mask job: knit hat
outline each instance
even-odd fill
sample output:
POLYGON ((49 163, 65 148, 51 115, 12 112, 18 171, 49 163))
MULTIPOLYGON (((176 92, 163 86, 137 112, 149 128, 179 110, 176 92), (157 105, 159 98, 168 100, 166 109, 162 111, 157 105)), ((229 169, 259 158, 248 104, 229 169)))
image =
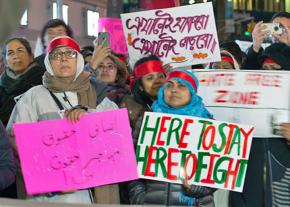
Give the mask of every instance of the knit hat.
POLYGON ((69 47, 77 52, 77 69, 75 79, 76 79, 83 70, 84 68, 84 61, 83 57, 80 53, 80 48, 78 44, 71 38, 67 36, 61 36, 53 38, 47 47, 46 50, 46 54, 44 62, 48 73, 53 76, 54 75, 53 70, 51 66, 49 58, 49 54, 55 49, 61 47, 69 47))
POLYGON ((181 82, 185 84, 190 90, 190 91, 194 90, 196 94, 197 93, 197 89, 199 84, 199 82, 196 76, 191 72, 184 70, 177 70, 170 72, 167 76, 166 80, 168 81, 170 79, 176 79, 176 80, 181 82))
POLYGON ((269 58, 273 60, 279 65, 280 65, 282 70, 290 70, 290 47, 287 45, 283 43, 274 43, 265 49, 263 53, 259 58, 258 61, 262 66, 266 58, 269 58))
POLYGON ((186 85, 186 86, 189 90, 191 94, 191 98, 189 102, 184 106, 177 108, 172 107, 165 102, 164 97, 164 92, 166 85, 165 83, 160 89, 159 88, 157 99, 152 105, 151 107, 154 112, 168 113, 173 114, 188 115, 206 118, 210 118, 214 117, 212 115, 205 107, 200 96, 197 95, 197 90, 199 83, 197 77, 191 72, 183 70, 177 70, 170 72, 167 77, 167 81, 171 79, 175 80, 182 83, 186 85))

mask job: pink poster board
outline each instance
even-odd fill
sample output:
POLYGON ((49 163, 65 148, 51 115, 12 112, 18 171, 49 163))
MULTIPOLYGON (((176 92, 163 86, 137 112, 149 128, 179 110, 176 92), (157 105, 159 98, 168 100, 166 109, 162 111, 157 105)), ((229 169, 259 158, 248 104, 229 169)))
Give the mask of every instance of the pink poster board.
POLYGON ((75 124, 71 124, 65 119, 32 123, 21 123, 13 125, 23 174, 26 188, 28 194, 34 194, 59 191, 82 189, 125 181, 137 179, 137 168, 133 144, 129 122, 127 109, 121 109, 117 110, 94 113, 83 116, 79 122, 75 124))
POLYGON ((127 55, 128 53, 127 46, 125 38, 123 28, 122 21, 121 19, 113 18, 100 18, 98 23, 99 26, 98 31, 101 32, 108 32, 110 35, 110 45, 112 49, 114 52, 123 54, 127 55))

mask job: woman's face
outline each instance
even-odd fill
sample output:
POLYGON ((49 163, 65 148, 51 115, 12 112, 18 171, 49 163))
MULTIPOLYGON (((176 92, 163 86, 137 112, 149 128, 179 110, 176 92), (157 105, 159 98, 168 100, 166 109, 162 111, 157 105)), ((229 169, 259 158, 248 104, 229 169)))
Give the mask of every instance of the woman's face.
POLYGON ((159 88, 162 86, 165 81, 165 77, 164 73, 160 72, 154 72, 156 73, 151 73, 143 76, 141 79, 142 84, 143 86, 142 88, 149 97, 153 100, 155 100, 156 99, 159 88))
POLYGON ((114 83, 117 79, 117 66, 109 57, 105 58, 103 62, 100 63, 98 67, 100 74, 98 79, 103 82, 108 83, 114 83))
POLYGON ((77 69, 77 52, 69 47, 61 47, 55 49, 49 54, 49 58, 52 68, 53 72, 55 77, 70 78, 74 79, 77 69))
POLYGON ((5 61, 9 68, 15 72, 16 74, 20 74, 26 71, 27 68, 33 60, 33 55, 29 54, 27 50, 23 44, 20 41, 16 40, 11 40, 6 46, 6 51, 7 51, 5 59, 7 60, 5 61))
POLYGON ((222 61, 220 62, 216 62, 212 64, 212 69, 234 69, 234 66, 230 63, 226 61, 222 61))
POLYGON ((189 90, 186 85, 182 83, 171 79, 165 83, 164 94, 164 101, 170 106, 174 108, 179 108, 186 105, 190 102, 191 98, 191 94, 189 90))

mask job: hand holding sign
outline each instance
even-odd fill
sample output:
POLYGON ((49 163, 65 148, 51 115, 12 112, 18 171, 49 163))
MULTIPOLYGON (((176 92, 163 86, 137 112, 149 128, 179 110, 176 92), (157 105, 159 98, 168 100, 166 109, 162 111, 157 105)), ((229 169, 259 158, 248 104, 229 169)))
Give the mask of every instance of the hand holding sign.
POLYGON ((64 115, 71 123, 75 123, 79 121, 81 116, 85 114, 86 114, 88 109, 83 106, 79 105, 77 106, 76 106, 69 110, 65 110, 64 115))
POLYGON ((75 124, 71 124, 65 119, 25 124, 23 123, 14 125, 14 129, 16 137, 16 141, 19 153, 26 189, 29 194, 36 194, 40 193, 81 189, 102 185, 120 182, 137 178, 135 154, 133 146, 128 117, 128 112, 124 109, 118 110, 94 113, 83 116, 81 120, 75 124))
POLYGON ((283 137, 287 140, 288 145, 290 145, 290 123, 282 123, 280 126, 280 132, 283 137))
POLYGON ((191 188, 191 185, 188 184, 188 176, 186 172, 185 173, 183 169, 181 169, 183 175, 182 178, 182 182, 184 189, 185 187, 186 192, 189 192, 191 188))

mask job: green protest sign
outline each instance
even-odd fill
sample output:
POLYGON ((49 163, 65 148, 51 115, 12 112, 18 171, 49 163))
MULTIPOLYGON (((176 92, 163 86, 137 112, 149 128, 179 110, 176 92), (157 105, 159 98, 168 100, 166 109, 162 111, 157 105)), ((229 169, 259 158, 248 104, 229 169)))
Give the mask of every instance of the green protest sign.
POLYGON ((138 165, 138 173, 141 178, 157 180, 175 183, 181 183, 185 171, 188 176, 190 184, 201 185, 211 187, 231 190, 241 192, 243 187, 250 150, 254 128, 250 126, 212 120, 199 118, 195 117, 148 112, 146 112, 144 116, 137 147, 136 154, 138 165))

